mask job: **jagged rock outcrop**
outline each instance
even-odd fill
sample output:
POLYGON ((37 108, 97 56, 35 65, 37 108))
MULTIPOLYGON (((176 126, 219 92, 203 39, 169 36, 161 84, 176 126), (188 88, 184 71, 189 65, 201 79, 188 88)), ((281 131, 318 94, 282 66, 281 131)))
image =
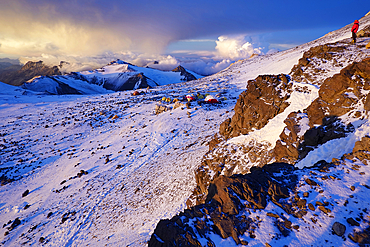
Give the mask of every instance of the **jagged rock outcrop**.
MULTIPOLYGON (((252 86, 242 93, 235 107, 235 115, 221 124, 220 129, 221 138, 217 137, 211 143, 210 150, 205 156, 200 167, 196 170, 195 175, 197 186, 194 190, 193 195, 189 198, 188 205, 204 203, 208 187, 213 179, 217 178, 220 174, 229 175, 237 173, 248 174, 250 166, 261 166, 273 162, 282 162, 293 164, 303 158, 316 147, 325 143, 330 140, 344 137, 355 128, 349 123, 344 122, 339 118, 345 115, 360 120, 370 108, 370 96, 366 96, 369 85, 369 58, 359 62, 355 62, 342 69, 340 73, 316 83, 321 86, 318 98, 312 102, 310 106, 298 112, 291 112, 285 120, 286 127, 282 131, 278 140, 273 148, 268 144, 254 140, 249 143, 236 145, 226 144, 225 139, 241 134, 248 133, 248 127, 241 128, 236 122, 242 122, 244 115, 252 116, 249 124, 254 124, 255 129, 262 128, 263 124, 257 127, 258 123, 265 123, 276 114, 273 104, 269 105, 270 113, 264 113, 264 119, 260 120, 259 115, 262 110, 254 106, 259 104, 258 99, 270 97, 266 96, 258 98, 252 98, 257 79, 249 81, 252 86)), ((300 66, 318 66, 319 57, 326 59, 344 56, 340 52, 346 52, 346 48, 342 46, 341 42, 333 44, 323 45, 309 50, 299 62, 300 66)), ((295 86, 293 90, 305 93, 308 89, 295 86)), ((295 74, 296 68, 293 68, 291 74, 295 74)), ((259 80, 263 82, 261 75, 259 80)), ((267 101, 262 100, 262 104, 267 101)))
MULTIPOLYGON (((247 157, 248 161, 252 163, 257 163, 268 164, 271 160, 271 156, 265 144, 253 141, 247 145, 234 146, 230 145, 228 147, 222 146, 215 146, 216 153, 214 150, 210 150, 204 157, 199 168, 195 172, 195 178, 197 185, 193 192, 192 196, 189 198, 188 205, 198 205, 205 202, 209 186, 212 181, 222 175, 226 176, 230 176, 236 173, 247 174, 251 165, 247 165, 245 160, 240 158, 239 153, 248 154, 247 157)), ((220 137, 215 137, 211 142, 216 142, 216 140, 224 140, 220 137)))
POLYGON ((292 83, 287 75, 282 74, 280 75, 262 75, 253 80, 248 81, 246 90, 239 97, 234 109, 235 113, 233 117, 223 122, 220 126, 220 134, 226 138, 236 137, 237 136, 246 134, 253 129, 260 129, 266 125, 269 120, 285 110, 285 108, 289 106, 287 99, 289 99, 292 88, 292 83))
POLYGON ((277 162, 286 162, 290 164, 294 164, 299 160, 304 158, 308 153, 316 148, 316 147, 334 139, 345 137, 347 133, 354 131, 354 127, 350 124, 347 125, 343 124, 339 118, 335 116, 324 117, 322 121, 322 125, 309 128, 308 123, 309 120, 307 114, 292 112, 284 122, 287 125, 280 136, 280 140, 278 140, 272 154, 277 162), (307 123, 304 123, 305 119, 307 123))
MULTIPOLYGON (((317 85, 323 84, 322 75, 326 73, 330 70, 330 67, 343 67, 348 58, 344 58, 349 45, 341 41, 336 43, 331 44, 327 44, 316 46, 311 48, 303 54, 302 58, 299 59, 298 64, 293 67, 290 73, 292 80, 299 82, 303 82, 312 84, 317 85)), ((347 56, 352 56, 352 54, 348 54, 347 56)))
POLYGON ((370 216, 366 205, 362 205, 357 202, 361 196, 355 197, 361 190, 364 196, 370 187, 364 183, 352 183, 343 186, 343 190, 334 192, 330 190, 330 186, 343 185, 343 181, 349 182, 345 176, 363 176, 368 169, 368 164, 370 160, 370 137, 366 136, 357 142, 351 153, 343 155, 341 159, 335 159, 330 163, 322 161, 316 163, 314 167, 301 170, 284 163, 276 163, 267 165, 261 168, 252 168, 250 173, 245 175, 221 176, 214 180, 209 187, 206 203, 189 208, 168 220, 160 220, 149 242, 149 247, 179 246, 216 246, 214 235, 218 235, 224 239, 232 237, 236 244, 248 245, 248 241, 252 241, 265 229, 269 229, 269 236, 262 239, 290 244, 283 239, 293 235, 290 240, 296 241, 294 235, 302 236, 302 231, 308 231, 312 229, 323 228, 324 234, 337 235, 338 239, 330 240, 335 241, 351 241, 363 246, 370 243, 370 225, 366 217, 370 216), (349 208, 348 203, 359 209, 354 215, 358 215, 356 219, 344 217, 349 208), (332 197, 328 195, 325 190, 329 190, 329 195, 336 194, 332 197), (364 230, 357 230, 360 224, 364 230), (348 235, 348 239, 343 237, 348 235))
POLYGON ((340 138, 347 135, 345 134, 354 130, 353 125, 341 123, 340 116, 347 115, 353 118, 361 119, 370 109, 370 98, 367 92, 370 88, 370 59, 366 59, 360 62, 356 62, 344 68, 337 74, 327 79, 321 86, 319 92, 319 96, 303 113, 297 112, 292 112, 284 122, 286 126, 275 146, 274 151, 274 155, 277 162, 286 162, 292 164, 303 158, 312 150, 319 145, 323 144, 330 140, 340 138), (360 104, 364 107, 359 108, 360 104))
POLYGON ((55 66, 51 67, 46 65, 41 61, 36 62, 28 61, 20 70, 6 73, 2 73, 0 76, 0 81, 1 81, 8 84, 16 86, 20 86, 22 85, 27 81, 37 76, 44 76, 61 75, 61 71, 60 73, 58 66, 55 66))
POLYGON ((161 220, 158 224, 149 242, 149 247, 174 246, 202 246, 197 239, 197 235, 207 239, 208 246, 216 246, 208 236, 210 233, 217 234, 224 238, 232 237, 237 244, 248 244, 239 238, 243 234, 248 231, 252 235, 255 228, 256 222, 252 219, 238 213, 247 208, 252 209, 264 209, 269 201, 271 201, 282 207, 290 210, 294 214, 294 210, 287 204, 286 200, 296 185, 297 181, 297 177, 294 173, 294 168, 287 164, 279 164, 275 163, 261 168, 253 168, 250 174, 243 175, 221 176, 214 180, 209 188, 207 199, 205 204, 199 205, 186 210, 178 215, 169 220, 161 220), (279 176, 281 172, 286 176, 279 176), (194 227, 192 222, 195 222, 194 227))
POLYGON ((184 77, 182 80, 185 81, 190 81, 198 79, 192 74, 186 71, 183 67, 179 65, 179 66, 172 70, 174 72, 180 72, 180 75, 184 77))
POLYGON ((317 99, 307 108, 307 112, 310 117, 310 125, 321 124, 323 117, 328 115, 341 116, 353 110, 355 106, 358 102, 364 102, 364 108, 367 112, 370 109, 368 104, 368 94, 362 90, 370 90, 370 58, 364 60, 361 62, 356 62, 342 69, 340 73, 328 78, 320 88, 319 93, 319 98, 317 99))
POLYGON ((357 37, 370 37, 370 25, 368 26, 366 26, 362 28, 357 33, 357 37))

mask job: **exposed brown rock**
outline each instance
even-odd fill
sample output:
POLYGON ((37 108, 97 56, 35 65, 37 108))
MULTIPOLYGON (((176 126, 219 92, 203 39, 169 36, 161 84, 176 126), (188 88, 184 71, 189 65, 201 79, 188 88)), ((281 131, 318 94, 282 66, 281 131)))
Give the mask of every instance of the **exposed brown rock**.
POLYGON ((298 112, 291 112, 288 116, 283 122, 287 125, 283 131, 280 135, 280 140, 277 141, 273 153, 274 156, 278 162, 285 162, 290 164, 294 164, 298 160, 299 156, 299 152, 298 148, 303 135, 305 131, 302 131, 303 126, 302 123, 305 119, 308 119, 307 114, 302 113, 298 112))
MULTIPOLYGON (((205 155, 200 167, 195 172, 195 177, 197 184, 197 188, 194 190, 193 195, 195 204, 200 204, 205 202, 206 196, 210 182, 216 178, 222 173, 227 176, 231 176, 237 168, 239 173, 244 174, 248 173, 250 166, 247 165, 244 160, 239 157, 236 152, 236 149, 231 149, 223 145, 224 141, 222 137, 218 137, 218 139, 211 142, 215 144, 219 141, 223 142, 216 145, 216 151, 211 150, 205 155)), ((247 145, 238 146, 237 148, 248 155, 246 159, 254 163, 258 163, 262 166, 270 162, 272 158, 265 145, 257 142, 252 142, 247 145)))
POLYGON ((322 124, 323 116, 329 115, 336 116, 341 116, 353 109, 353 105, 360 101, 360 100, 364 102, 367 95, 362 95, 362 90, 370 90, 370 59, 365 59, 361 62, 356 62, 342 69, 340 73, 326 80, 319 90, 319 98, 312 103, 307 109, 307 113, 310 119, 310 125, 318 124, 322 124))
POLYGON ((321 62, 319 61, 331 62, 335 66, 339 67, 343 65, 337 63, 337 56, 340 56, 347 47, 338 42, 338 43, 329 44, 321 45, 314 47, 310 48, 310 50, 306 51, 301 59, 299 59, 298 64, 293 67, 290 73, 292 80, 300 82, 304 82, 321 85, 322 81, 318 80, 318 76, 326 71, 316 64, 321 62))
POLYGON ((356 142, 353 151, 353 156, 366 164, 369 164, 370 156, 370 137, 368 136, 363 136, 361 140, 356 142))
POLYGON ((314 180, 307 178, 306 177, 305 181, 308 185, 315 186, 319 185, 314 181, 314 180))
POLYGON ((318 207, 319 209, 320 210, 326 214, 330 213, 331 211, 331 210, 323 206, 320 206, 318 207))
POLYGON ((269 212, 266 214, 266 215, 270 217, 277 218, 279 218, 279 215, 269 212))
POLYGON ((161 220, 158 224, 149 242, 149 247, 156 247, 179 246, 197 246, 201 247, 201 245, 192 231, 186 231, 179 227, 177 227, 176 221, 168 220, 161 220))
POLYGON ((360 232, 354 232, 349 234, 348 236, 353 242, 358 243, 360 247, 364 247, 369 246, 370 242, 370 229, 369 227, 364 230, 360 232))
POLYGON ((313 211, 315 211, 315 208, 313 204, 311 203, 309 203, 308 206, 309 209, 313 211))
MULTIPOLYGON (((215 179, 211 184, 209 188, 209 191, 206 202, 210 202, 212 199, 222 205, 222 212, 231 215, 238 214, 243 205, 238 198, 248 201, 254 208, 262 209, 266 207, 266 203, 267 197, 270 197, 272 201, 277 202, 282 198, 286 198, 289 197, 289 192, 288 188, 293 185, 285 184, 281 184, 277 182, 280 178, 274 178, 274 172, 281 170, 293 170, 294 168, 286 164, 273 164, 260 168, 254 168, 250 174, 242 175, 236 175, 229 177, 221 176, 215 179)), ((294 180, 294 175, 290 178, 294 180)))
MULTIPOLYGON (((333 139, 345 137, 347 133, 354 130, 353 125, 345 125, 340 121, 339 117, 349 112, 354 110, 358 102, 363 102, 365 111, 370 111, 370 96, 364 92, 370 89, 370 59, 368 58, 360 62, 356 62, 347 66, 339 73, 330 78, 326 79, 319 89, 319 96, 303 113, 297 112, 290 113, 284 122, 286 126, 275 146, 273 153, 276 161, 294 164, 299 160, 303 158, 312 150, 317 146, 333 139), (309 129, 304 131, 302 132, 302 128, 309 129), (301 123, 305 122, 306 126, 301 123)), ((345 48, 322 47, 313 49, 312 52, 316 50, 329 51, 338 49, 340 50, 345 48)), ((362 113, 357 111, 352 115, 361 119, 362 113)), ((307 64, 303 58, 299 63, 307 64)))
POLYGON ((215 134, 212 140, 208 143, 209 149, 209 151, 213 150, 216 146, 218 144, 221 142, 222 142, 223 138, 219 136, 216 134, 215 134))
POLYGON ((246 134, 253 129, 259 129, 265 126, 269 120, 285 110, 285 108, 290 104, 286 101, 290 96, 292 89, 292 84, 287 76, 283 74, 279 75, 262 75, 253 80, 248 81, 246 90, 240 95, 234 108, 235 114, 231 119, 227 119, 220 127, 220 134, 227 138, 238 136, 242 134, 246 134))
MULTIPOLYGON (((271 164, 261 168, 253 168, 250 174, 242 175, 236 175, 228 177, 223 175, 216 178, 209 187, 206 203, 186 210, 170 220, 161 220, 157 226, 149 242, 149 246, 199 246, 195 236, 199 235, 205 237, 211 233, 215 233, 224 238, 232 237, 237 245, 245 243, 238 238, 248 231, 253 238, 253 220, 238 213, 247 208, 260 209, 265 208, 268 200, 272 200, 276 205, 280 206, 285 210, 286 201, 297 182, 297 177, 294 173, 294 167, 287 164, 271 164), (195 222, 195 228, 189 226, 189 219, 195 222), (282 171, 286 176, 279 176, 282 171)), ((287 220, 283 222, 276 222, 277 227, 284 236, 287 236, 292 223, 287 220)), ((270 214, 275 218, 280 216, 274 214, 270 214)), ((301 212, 302 216, 308 212, 301 212)), ((212 244, 210 238, 208 243, 212 244)))
POLYGON ((357 37, 370 37, 370 26, 365 26, 367 27, 363 27, 360 31, 357 32, 357 37))
POLYGON ((370 138, 369 136, 365 136, 361 138, 361 140, 356 142, 353 150, 353 153, 355 153, 359 151, 370 151, 370 138))

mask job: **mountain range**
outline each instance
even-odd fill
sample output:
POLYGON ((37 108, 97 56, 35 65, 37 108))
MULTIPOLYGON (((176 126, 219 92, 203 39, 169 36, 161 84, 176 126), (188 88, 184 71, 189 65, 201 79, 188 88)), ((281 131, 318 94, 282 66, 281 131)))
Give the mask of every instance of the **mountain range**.
POLYGON ((140 67, 130 64, 118 59, 99 69, 89 71, 73 72, 66 74, 61 74, 60 70, 66 62, 61 62, 59 66, 50 66, 46 65, 41 61, 35 62, 29 61, 18 71, 4 72, 0 76, 0 81, 2 80, 8 84, 20 87, 31 91, 57 95, 72 94, 89 94, 110 93, 118 91, 131 90, 142 88, 152 88, 160 85, 164 85, 186 81, 194 80, 203 77, 193 72, 187 70, 180 66, 171 71, 163 71, 146 67, 147 68, 140 67))

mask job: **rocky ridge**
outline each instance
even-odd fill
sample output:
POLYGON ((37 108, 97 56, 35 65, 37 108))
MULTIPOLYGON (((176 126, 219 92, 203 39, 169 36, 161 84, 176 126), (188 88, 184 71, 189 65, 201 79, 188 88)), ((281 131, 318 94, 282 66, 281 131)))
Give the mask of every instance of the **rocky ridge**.
POLYGON ((139 67, 125 62, 121 60, 116 60, 101 68, 89 71, 73 72, 63 75, 51 76, 47 75, 35 78, 22 85, 23 88, 34 91, 60 95, 65 94, 89 94, 104 93, 151 88, 162 85, 187 81, 196 80, 197 78, 192 74, 180 66, 170 72, 168 71, 160 71, 155 69, 139 67))
POLYGON ((314 238, 298 244, 304 245, 325 246, 334 246, 340 241, 349 245, 357 243, 363 246, 370 243, 369 202, 357 204, 368 192, 370 186, 365 183, 357 182, 353 183, 352 178, 365 179, 369 176, 370 146, 370 137, 365 137, 357 142, 351 153, 345 154, 340 160, 336 159, 329 163, 325 162, 318 162, 313 168, 300 170, 286 163, 275 163, 259 168, 253 167, 248 175, 220 176, 210 184, 206 203, 188 209, 169 220, 161 220, 158 224, 149 243, 149 246, 216 246, 214 235, 218 235, 225 240, 232 241, 229 245, 247 245, 259 235, 266 234, 263 229, 271 223, 275 226, 274 230, 270 229, 270 236, 265 236, 266 242, 261 244, 268 246, 283 246, 284 238, 293 235, 302 235, 306 231, 314 232, 318 229, 328 229, 327 240, 323 243, 315 242, 314 238), (328 191, 333 184, 341 185, 343 191, 328 191))
POLYGON ((215 137, 210 143, 210 150, 205 156, 200 167, 196 172, 197 187, 189 201, 188 205, 203 203, 210 182, 220 174, 229 175, 237 173, 246 174, 252 166, 262 166, 274 162, 286 162, 290 164, 294 164, 304 157, 316 147, 332 139, 343 137, 349 132, 354 131, 351 122, 363 119, 368 111, 363 105, 367 104, 367 98, 369 67, 369 60, 365 58, 370 55, 370 51, 363 47, 363 43, 357 44, 360 52, 353 47, 343 47, 344 41, 340 41, 334 44, 327 44, 309 49, 292 69, 289 75, 279 75, 287 80, 286 87, 267 87, 268 80, 279 77, 270 75, 260 76, 255 80, 248 81, 247 89, 240 96, 234 109, 235 113, 233 117, 220 124, 220 135, 215 137), (278 140, 274 143, 259 141, 253 138, 242 144, 235 144, 230 142, 230 138, 244 134, 252 133, 266 126, 270 120, 276 116, 289 106, 289 98, 292 93, 298 93, 303 97, 310 94, 315 95, 313 85, 320 86, 316 98, 308 106, 289 113, 284 121, 285 127, 280 134, 278 140), (265 85, 260 84, 258 88, 259 94, 264 96, 256 99, 255 81, 267 78, 265 85), (329 63, 327 58, 331 57, 332 64, 337 64, 323 69, 320 65, 329 63), (310 71, 307 80, 304 72, 301 76, 296 75, 297 70, 310 71), (352 121, 343 123, 339 117, 351 117, 352 121), (344 60, 347 53, 352 54, 355 50, 356 55, 349 55, 354 61, 344 60), (310 62, 302 63, 302 58, 307 58, 309 53, 310 62), (285 107, 281 109, 276 106, 276 102, 285 107), (285 98, 281 97, 276 101, 276 95, 284 95, 285 98), (345 68, 332 61, 344 61, 340 64, 345 68), (316 73, 316 67, 320 68, 321 74, 316 73), (327 56, 328 50, 332 50, 331 55, 327 56), (254 101, 260 107, 253 107, 254 101), (339 74, 333 74, 336 70, 339 74), (329 103, 329 97, 333 97, 329 103), (302 81, 297 82, 297 78, 302 81))
MULTIPOLYGON (((336 244, 338 235, 347 244, 359 243, 361 246, 370 242, 367 200, 354 210, 348 210, 348 204, 357 203, 370 187, 365 183, 349 185, 349 181, 365 181, 368 173, 369 151, 368 145, 370 138, 366 136, 356 143, 352 151, 330 162, 316 159, 314 168, 297 169, 292 166, 302 160, 312 151, 331 140, 342 138, 366 125, 369 112, 370 60, 370 52, 366 48, 369 39, 363 39, 355 45, 349 45, 350 40, 346 39, 333 43, 316 46, 307 50, 289 74, 259 76, 255 79, 248 81, 246 90, 240 95, 234 109, 235 115, 221 124, 219 133, 209 144, 209 152, 205 155, 201 166, 195 173, 197 187, 187 203, 188 209, 169 220, 162 220, 156 227, 148 246, 217 246, 216 235, 237 245, 246 245, 261 233, 265 221, 273 222, 275 229, 266 239, 266 247, 270 243, 283 244, 285 238, 291 235, 301 235, 305 231, 316 228, 331 229, 324 246, 336 244), (311 102, 305 106, 285 113, 287 117, 283 121, 285 126, 275 144, 253 138, 241 144, 239 136, 249 134, 262 129, 274 118, 285 111, 291 105, 293 94, 313 95, 311 102), (332 182, 346 190, 359 192, 359 195, 337 194, 330 187, 332 182), (345 217, 348 212, 359 217, 345 217), (235 137, 239 137, 238 141, 233 141, 235 137)), ((310 244, 317 246, 324 244, 311 240, 310 244)))
POLYGON ((61 75, 61 71, 60 73, 58 66, 53 66, 51 67, 44 64, 43 61, 36 61, 38 62, 28 61, 20 70, 16 71, 6 72, 0 74, 0 81, 14 86, 21 86, 27 81, 37 76, 46 76, 61 75))

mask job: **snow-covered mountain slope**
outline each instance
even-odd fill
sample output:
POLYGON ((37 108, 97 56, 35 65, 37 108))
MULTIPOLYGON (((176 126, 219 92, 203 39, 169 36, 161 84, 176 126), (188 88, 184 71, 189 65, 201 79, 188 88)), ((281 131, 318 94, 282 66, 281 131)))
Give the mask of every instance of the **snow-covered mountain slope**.
MULTIPOLYGON (((282 131, 289 135, 290 131, 287 127, 288 116, 294 113, 305 112, 312 103, 319 98, 320 88, 326 79, 330 78, 337 74, 348 65, 361 61, 370 56, 370 50, 365 47, 369 41, 367 37, 359 39, 356 45, 351 44, 348 35, 348 29, 352 25, 348 25, 317 40, 281 53, 280 56, 264 57, 259 58, 267 66, 265 75, 249 82, 247 89, 238 101, 234 110, 237 114, 222 124, 220 128, 220 134, 227 139, 217 146, 219 147, 207 153, 207 158, 199 170, 199 175, 206 185, 220 168, 222 174, 230 175, 234 173, 243 173, 248 172, 249 168, 255 166, 261 166, 275 161, 282 162, 288 162, 275 154, 281 151, 280 146, 288 139, 282 140, 282 131), (286 75, 286 81, 270 74, 278 75, 282 72, 286 75), (290 61, 295 61, 288 70, 286 64, 290 61), (283 71, 274 70, 274 66, 283 68, 283 71)), ((242 71, 243 66, 257 72, 262 67, 258 61, 254 64, 248 60, 232 65, 226 72, 235 74, 239 81, 257 78, 247 70, 242 71)), ((344 150, 337 152, 335 157, 339 157, 353 149, 355 139, 352 139, 350 146, 344 150)), ((360 20, 363 28, 368 29, 370 24, 368 16, 360 20)), ((311 121, 310 126, 302 126, 302 139, 305 131, 320 123, 311 121)), ((364 112, 362 103, 361 103, 352 109, 352 113, 359 111, 364 112)), ((325 152, 327 156, 323 157, 326 161, 330 161, 332 157, 330 152, 325 152)), ((349 125, 348 116, 343 116, 343 121, 349 125)), ((303 114, 303 123, 308 117, 303 114)), ((366 89, 362 97, 367 96, 366 89)), ((290 143, 298 147, 299 143, 290 143)), ((206 192, 204 187, 201 192, 206 192)))
POLYGON ((160 85, 165 85, 198 79, 203 77, 192 72, 188 71, 180 66, 172 71, 162 71, 150 68, 139 67, 120 60, 116 60, 101 68, 92 71, 74 72, 66 75, 50 76, 42 76, 34 78, 22 85, 22 88, 34 91, 57 95, 68 94, 95 94, 108 93, 116 91, 120 91, 159 86, 160 85))
POLYGON ((369 125, 370 52, 367 48, 370 41, 370 17, 360 19, 361 26, 368 33, 354 45, 348 37, 351 24, 320 39, 279 54, 279 60, 277 56, 258 58, 267 62, 260 67, 251 61, 242 61, 225 70, 235 77, 250 79, 236 104, 233 117, 223 122, 220 127, 220 134, 211 141, 209 149, 196 173, 197 186, 189 204, 199 204, 168 220, 162 220, 157 226, 148 246, 184 245, 195 246, 236 246, 241 244, 251 246, 356 246, 370 244, 368 213, 369 200, 365 199, 368 192, 368 176, 370 123, 369 125), (262 69, 267 64, 266 74, 255 78, 245 68, 262 69), (284 74, 268 75, 275 67, 288 69, 284 74), (292 60, 296 61, 294 66, 285 66, 292 60), (274 162, 285 162, 276 164, 267 165, 274 162), (311 166, 315 168, 298 169, 311 166), (256 165, 264 168, 255 169, 256 165))
POLYGON ((25 95, 29 94, 34 95, 40 94, 39 93, 23 89, 19 87, 6 84, 2 82, 0 82, 0 95, 4 95, 5 98, 9 98, 9 95, 14 95, 15 97, 18 96, 25 95))
MULTIPOLYGON (((193 202, 189 198, 197 184, 194 174, 203 163, 210 146, 207 145, 219 131, 220 124, 235 114, 234 109, 238 96, 246 89, 248 80, 254 79, 261 74, 288 74, 307 50, 313 47, 342 40, 348 46, 345 64, 335 66, 325 62, 326 70, 321 74, 320 81, 339 72, 345 66, 368 56, 364 47, 369 38, 359 38, 359 44, 349 45, 349 30, 341 29, 318 40, 287 51, 240 61, 220 73, 197 80, 156 87, 141 95, 132 96, 132 92, 112 92, 101 95, 25 95, 19 96, 0 94, 0 197, 0 222, 4 227, 0 229, 0 244, 4 246, 34 245, 57 246, 146 246, 160 219, 173 217, 193 202), (178 108, 174 109, 180 103, 160 103, 162 97, 182 99, 187 94, 211 94, 220 100, 219 105, 193 102, 188 106, 184 100, 178 108), (157 115, 153 113, 159 103, 168 110, 157 115)), ((320 85, 316 83, 291 81, 293 90, 290 96, 290 104, 281 114, 270 120, 265 130, 284 129, 283 121, 289 111, 303 110, 317 98, 320 85)), ((244 240, 255 246, 274 241, 269 233, 276 229, 275 222, 266 217, 266 210, 253 211, 252 217, 245 212, 245 216, 263 220, 255 234, 254 240, 246 235, 244 240)), ((331 222, 322 216, 322 228, 316 227, 311 236, 300 221, 299 234, 292 232, 286 244, 298 245, 307 235, 319 241, 324 241, 331 222)), ((334 186, 325 182, 319 186, 331 188, 321 193, 308 187, 301 186, 301 192, 309 192, 309 200, 324 201, 315 197, 329 196, 330 191, 343 189, 336 179, 334 186)), ((130 68, 121 64, 101 70, 76 74, 71 76, 87 78, 97 74, 108 77, 109 69, 126 70, 130 68)), ((260 135, 254 134, 257 143, 277 139, 276 135, 260 128, 260 135)), ((214 233, 211 239, 218 246, 229 246, 235 244, 232 237, 224 239, 214 233)), ((241 139, 232 139, 223 152, 230 152, 231 156, 239 151, 241 139)), ((354 174, 336 176, 357 183, 359 175, 366 180, 366 176, 354 174)), ((270 202, 267 209, 280 214, 279 208, 270 202)), ((349 209, 353 211, 357 203, 348 200, 349 209)), ((361 19, 361 28, 369 24, 369 19, 361 19)), ((368 119, 365 115, 361 126, 366 127, 368 119)), ((357 201, 366 199, 362 194, 357 201)), ((341 158, 334 154, 329 158, 341 158)), ((302 171, 300 179, 307 175, 302 171)), ((290 219, 294 227, 297 222, 290 219)), ((363 188, 355 183, 355 188, 363 188)), ((367 133, 364 127, 363 136, 367 133)), ((64 83, 72 88, 72 84, 64 83)), ((363 166, 357 169, 367 169, 363 166)), ((345 243, 352 243, 347 239, 345 243)))

